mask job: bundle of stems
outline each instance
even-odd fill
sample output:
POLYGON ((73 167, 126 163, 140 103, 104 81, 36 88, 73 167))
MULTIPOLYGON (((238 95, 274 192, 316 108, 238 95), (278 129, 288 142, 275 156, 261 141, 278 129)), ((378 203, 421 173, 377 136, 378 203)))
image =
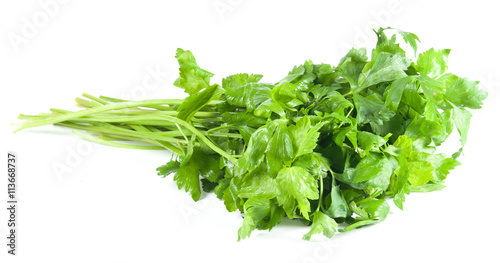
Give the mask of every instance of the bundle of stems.
POLYGON ((81 98, 75 98, 77 105, 86 109, 78 111, 71 111, 52 108, 50 113, 43 113, 36 115, 30 115, 20 114, 18 118, 24 120, 15 131, 51 124, 73 129, 73 133, 93 142, 121 148, 154 150, 159 149, 167 149, 179 156, 186 156, 186 148, 192 135, 196 136, 211 149, 236 164, 237 155, 231 155, 214 144, 210 138, 215 137, 243 138, 238 132, 231 132, 231 128, 223 125, 223 120, 215 106, 222 101, 212 101, 201 111, 196 112, 189 123, 176 117, 177 113, 176 108, 184 101, 180 99, 161 99, 134 101, 130 101, 104 96, 95 97, 89 94, 83 93, 81 98))

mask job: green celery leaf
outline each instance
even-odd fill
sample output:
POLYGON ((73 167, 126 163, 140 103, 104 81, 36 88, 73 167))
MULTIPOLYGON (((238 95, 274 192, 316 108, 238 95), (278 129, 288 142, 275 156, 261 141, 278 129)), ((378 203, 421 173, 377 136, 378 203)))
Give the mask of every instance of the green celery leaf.
POLYGON ((355 223, 351 224, 348 226, 342 229, 339 229, 339 232, 346 232, 351 231, 356 228, 359 228, 365 226, 374 224, 378 222, 378 220, 372 219, 367 219, 369 220, 364 220, 356 221, 355 223))
POLYGON ((405 195, 410 193, 408 178, 410 177, 410 170, 408 167, 408 162, 405 156, 398 156, 398 167, 395 172, 396 176, 397 176, 396 181, 392 190, 393 200, 394 204, 400 209, 403 210, 403 204, 405 200, 405 195))
POLYGON ((399 112, 396 114, 387 121, 382 121, 382 125, 377 122, 370 122, 370 126, 372 130, 372 132, 380 136, 381 136, 385 137, 390 134, 389 141, 390 142, 392 143, 399 136, 403 134, 404 134, 406 123, 405 125, 405 120, 401 113, 399 112))
POLYGON ((391 81, 407 76, 405 70, 411 65, 411 60, 407 58, 403 55, 399 53, 395 55, 386 52, 382 52, 378 54, 376 61, 372 62, 373 63, 371 67, 367 72, 360 75, 360 87, 355 91, 358 92, 370 86, 375 85, 379 83, 391 81))
MULTIPOLYGON (((276 177, 278 173, 283 167, 284 163, 283 162, 284 160, 270 150, 266 152, 266 158, 267 172, 271 178, 276 178, 276 177)), ((286 160, 287 164, 289 164, 290 160, 286 160)))
POLYGON ((447 100, 451 102, 456 106, 461 107, 467 107, 473 109, 480 109, 483 101, 487 96, 487 92, 480 90, 478 84, 480 83, 477 81, 470 81, 465 78, 458 78, 448 87, 444 95, 447 100))
POLYGON ((383 189, 389 185, 389 180, 392 173, 391 166, 388 161, 386 157, 376 157, 368 156, 362 159, 357 165, 352 176, 352 183, 358 183, 370 181, 379 186, 383 189))
MULTIPOLYGON (((297 111, 296 107, 303 104, 302 100, 297 99, 298 94, 298 90, 296 85, 291 83, 284 83, 274 87, 271 91, 271 96, 273 101, 278 103, 284 109, 288 111, 297 111)), ((279 114, 282 115, 284 114, 279 114)))
POLYGON ((440 76, 437 80, 444 84, 447 88, 448 87, 459 78, 457 75, 450 73, 444 73, 444 74, 440 76))
POLYGON ((452 109, 447 109, 440 113, 437 107, 434 103, 427 103, 424 113, 424 116, 426 120, 432 121, 442 126, 441 135, 435 133, 432 139, 437 146, 441 144, 447 139, 454 129, 454 125, 452 117, 452 109))
POLYGON ((172 160, 173 161, 170 161, 164 165, 161 166, 156 169, 158 171, 158 175, 163 176, 164 178, 170 174, 177 172, 178 169, 180 165, 180 162, 172 160))
POLYGON ((230 212, 232 212, 242 208, 240 202, 240 198, 238 197, 239 191, 239 189, 241 185, 241 181, 240 177, 233 177, 229 182, 227 187, 223 192, 222 198, 226 207, 226 209, 230 212))
POLYGON ((270 98, 261 103, 255 110, 254 113, 257 116, 265 118, 269 118, 273 112, 281 116, 285 116, 285 112, 282 106, 277 102, 271 98, 270 98))
POLYGON ((420 113, 423 113, 425 103, 421 96, 419 95, 416 83, 416 76, 408 76, 396 80, 385 90, 384 94, 384 98, 387 105, 391 110, 396 111, 402 101, 411 107, 416 111, 420 113))
POLYGON ((269 220, 267 224, 263 229, 271 229, 278 224, 283 220, 286 214, 283 208, 277 204, 277 203, 274 198, 272 201, 273 201, 271 207, 270 216, 269 220))
POLYGON ((428 120, 422 117, 417 117, 413 119, 413 120, 406 129, 405 134, 407 137, 413 141, 421 140, 423 145, 429 145, 433 139, 440 136, 445 132, 444 127, 440 123, 433 121, 428 120))
POLYGON ((411 85, 409 89, 404 90, 403 95, 401 101, 410 107, 415 111, 420 114, 421 114, 425 111, 425 107, 427 104, 427 102, 419 92, 415 82, 414 84, 416 85, 411 85))
POLYGON ((207 154, 196 148, 195 149, 192 155, 190 160, 190 164, 186 165, 192 165, 198 167, 199 170, 202 176, 207 179, 211 182, 215 183, 219 181, 219 180, 223 175, 223 171, 219 165, 220 155, 214 154, 207 154))
MULTIPOLYGON (((298 91, 305 91, 309 90, 313 83, 316 78, 316 74, 314 74, 314 66, 312 62, 313 61, 308 60, 302 65, 297 68, 294 68, 289 74, 293 75, 292 76, 296 74, 300 74, 299 77, 295 78, 291 81, 290 82, 294 84, 294 85, 298 91)), ((285 82, 280 81, 280 84, 283 84, 285 82)))
POLYGON ((287 83, 292 84, 296 87, 298 91, 307 91, 313 83, 317 76, 313 73, 314 69, 314 66, 311 61, 306 61, 303 65, 295 66, 288 74, 288 75, 277 83, 278 86, 287 83))
POLYGON ((338 227, 338 225, 336 221, 327 215, 326 215, 319 211, 315 211, 313 215, 313 220, 310 231, 303 236, 303 240, 310 240, 312 235, 317 234, 323 233, 323 235, 329 238, 332 238, 337 231, 338 227))
POLYGON ((363 48, 359 49, 352 48, 340 61, 338 67, 340 76, 344 77, 348 81, 352 87, 357 87, 358 83, 359 77, 368 60, 367 53, 366 49, 363 48))
POLYGON ((250 91, 251 85, 242 85, 244 86, 239 86, 225 89, 225 97, 227 102, 231 105, 238 107, 243 107, 247 106, 250 102, 250 91))
POLYGON ((246 238, 250 236, 251 232, 257 227, 257 222, 261 220, 270 213, 271 204, 269 199, 261 196, 257 196, 248 199, 245 203, 244 206, 245 215, 242 227, 238 231, 238 241, 246 238))
POLYGON ((199 92, 194 93, 189 96, 179 105, 177 117, 183 120, 189 121, 194 115, 197 112, 209 103, 209 102, 217 97, 218 93, 219 86, 216 84, 213 85, 199 92))
POLYGON ((393 35, 390 40, 382 41, 381 43, 377 43, 377 44, 376 48, 372 50, 372 54, 371 57, 372 61, 376 61, 377 57, 379 53, 384 52, 389 53, 394 55, 400 53, 405 56, 405 52, 396 42, 396 35, 393 35))
POLYGON ((393 145, 395 147, 397 147, 402 150, 401 151, 404 156, 409 156, 413 150, 412 147, 413 143, 412 140, 405 135, 402 135, 401 137, 400 135, 393 145))
MULTIPOLYGON (((243 128, 245 129, 253 127, 260 127, 266 124, 266 119, 258 117, 251 113, 245 112, 224 112, 222 115, 223 121, 228 124, 239 128, 243 128)), ((251 128, 254 130, 256 129, 251 128)))
POLYGON ((293 136, 293 142, 295 153, 293 158, 295 159, 300 156, 306 154, 312 153, 317 144, 318 139, 320 134, 319 129, 326 123, 320 122, 313 126, 311 126, 310 120, 307 116, 303 116, 299 121, 297 121, 295 126, 290 126, 289 130, 293 136))
POLYGON ((411 187, 410 190, 412 192, 422 193, 429 192, 438 191, 444 189, 446 186, 444 184, 440 183, 428 183, 426 184, 421 186, 415 187, 411 187))
POLYGON ((443 49, 436 51, 432 48, 422 53, 418 56, 416 68, 420 73, 422 75, 428 76, 432 78, 436 78, 440 76, 447 70, 447 66, 448 56, 450 52, 450 49, 443 49))
POLYGON ((425 75, 421 75, 419 79, 420 86, 425 96, 429 101, 438 105, 441 105, 444 98, 444 92, 446 87, 445 84, 438 80, 432 78, 425 75))
POLYGON ((276 86, 271 90, 271 94, 273 98, 277 101, 281 101, 284 103, 293 99, 297 97, 296 96, 297 90, 295 85, 287 82, 276 86))
POLYGON ((452 158, 446 158, 445 154, 431 154, 427 159, 427 161, 431 163, 434 168, 433 174, 435 182, 436 181, 441 181, 445 180, 450 171, 460 164, 460 162, 452 158))
POLYGON ((366 152, 368 152, 374 148, 378 148, 384 145, 387 141, 387 139, 377 135, 370 132, 363 131, 359 131, 357 135, 357 142, 358 146, 366 152))
POLYGON ((355 228, 357 228, 381 222, 386 218, 389 213, 390 208, 387 202, 383 199, 369 199, 371 200, 361 201, 357 204, 354 202, 350 202, 351 209, 357 214, 361 216, 361 219, 343 229, 339 230, 341 232, 351 231, 355 228))
POLYGON ((386 220, 385 219, 389 213, 390 208, 387 202, 383 199, 372 199, 365 201, 361 201, 357 204, 357 208, 365 212, 361 213, 367 216, 365 219, 377 219, 380 221, 386 220))
POLYGON ((315 86, 311 88, 310 92, 314 97, 315 100, 318 101, 324 97, 325 97, 331 94, 330 93, 339 89, 343 86, 339 85, 341 84, 335 83, 332 85, 327 86, 325 85, 315 85, 315 86))
POLYGON ((174 176, 174 179, 177 184, 179 189, 184 188, 186 192, 191 194, 192 199, 195 201, 199 200, 201 195, 200 182, 200 173, 196 165, 190 165, 190 162, 187 163, 189 164, 182 166, 181 165, 174 176))
POLYGON ((433 173, 434 168, 433 167, 431 163, 426 161, 414 160, 416 161, 409 161, 408 164, 408 168, 410 173, 408 179, 412 187, 416 187, 421 186, 425 184, 434 178, 433 173))
POLYGON ((417 50, 417 41, 420 42, 418 36, 413 33, 409 32, 401 31, 403 30, 396 29, 398 32, 403 38, 403 40, 413 48, 415 54, 416 56, 417 50))
POLYGON ((244 205, 245 209, 245 216, 249 216, 256 221, 260 221, 261 220, 267 215, 270 213, 270 208, 271 204, 269 198, 262 196, 255 196, 250 198, 246 201, 244 205))
POLYGON ((238 167, 244 172, 250 169, 255 169, 264 159, 265 153, 268 147, 268 143, 270 140, 270 132, 266 126, 262 126, 262 127, 258 129, 251 135, 249 143, 243 157, 239 158, 239 163, 238 167))
POLYGON ((200 68, 197 63, 193 55, 189 50, 184 50, 178 47, 176 57, 180 66, 179 71, 180 78, 179 76, 174 83, 175 86, 182 88, 189 94, 194 94, 203 89, 209 87, 210 78, 214 75, 207 71, 200 68))
POLYGON ((379 28, 376 32, 373 28, 373 30, 377 36, 377 41, 376 45, 377 47, 388 41, 387 35, 386 35, 384 31, 390 28, 385 28, 379 27, 379 28))
POLYGON ((325 64, 323 63, 321 64, 317 64, 313 65, 314 67, 314 73, 316 74, 317 78, 315 82, 316 83, 327 86, 331 85, 335 79, 337 74, 335 71, 334 67, 329 64, 325 64))
POLYGON ((309 199, 314 200, 319 199, 318 181, 309 173, 303 168, 299 167, 287 167, 280 170, 276 178, 276 181, 278 185, 279 193, 277 197, 278 203, 283 206, 284 209, 289 218, 293 218, 293 214, 296 207, 296 200, 298 203, 298 207, 303 217, 309 220, 309 213, 311 210, 309 199))
POLYGON ((340 190, 340 186, 336 185, 335 180, 332 180, 331 191, 325 199, 325 206, 324 213, 330 217, 335 218, 344 218, 349 216, 350 212, 349 207, 345 199, 340 190))
POLYGON ((278 124, 270 141, 269 148, 269 154, 274 156, 277 159, 283 161, 288 161, 293 159, 294 155, 294 147, 291 134, 287 126, 286 122, 278 120, 278 124))
POLYGON ((217 198, 222 200, 223 198, 224 192, 229 186, 231 179, 232 178, 223 178, 225 179, 221 179, 218 184, 214 189, 214 193, 216 194, 217 198))
POLYGON ((357 138, 356 127, 352 125, 351 125, 337 129, 335 133, 333 135, 333 139, 335 143, 336 144, 340 147, 342 147, 344 143, 346 136, 348 139, 352 139, 351 142, 355 149, 356 147, 357 149, 357 138))
POLYGON ((244 142, 244 145, 248 145, 250 141, 250 139, 252 135, 255 131, 256 129, 246 126, 239 126, 241 127, 237 127, 237 128, 239 132, 243 138, 244 142))
POLYGON ((384 121, 388 121, 396 114, 388 109, 386 105, 380 98, 378 94, 374 93, 369 96, 365 97, 356 93, 352 95, 357 112, 357 119, 359 124, 363 124, 369 122, 373 122, 377 124, 382 125, 384 121))
POLYGON ((461 153, 463 148, 465 145, 467 141, 468 132, 472 115, 469 111, 463 108, 459 108, 455 107, 452 111, 453 111, 453 120, 456 127, 460 135, 461 139, 461 148, 458 152, 453 155, 454 158, 458 157, 461 153))
POLYGON ((254 110, 264 102, 268 100, 272 99, 271 92, 271 91, 274 86, 268 84, 258 83, 253 83, 248 85, 251 89, 250 96, 249 101, 250 99, 250 105, 247 105, 247 111, 252 111, 254 110))
POLYGON ((353 104, 338 92, 328 87, 327 90, 328 94, 320 99, 320 100, 317 104, 313 109, 324 113, 337 113, 341 116, 346 116, 346 110, 352 108, 353 104))
POLYGON ((374 33, 376 33, 378 38, 377 44, 377 48, 378 46, 387 42, 387 38, 383 31, 389 29, 396 30, 402 37, 405 42, 411 46, 414 51, 414 52, 416 56, 417 48, 417 41, 420 42, 418 36, 413 33, 400 30, 395 28, 388 27, 386 28, 378 28, 380 29, 374 33))
POLYGON ((402 210, 405 199, 405 194, 409 194, 409 186, 408 179, 410 175, 410 172, 407 158, 411 153, 413 151, 412 147, 413 143, 407 136, 403 135, 398 137, 398 138, 393 145, 394 147, 399 149, 402 154, 397 157, 398 163, 398 167, 395 171, 395 174, 397 177, 392 190, 394 199, 392 200, 396 206, 402 210))
POLYGON ((318 178, 322 178, 326 176, 326 172, 327 172, 329 168, 328 161, 323 157, 322 157, 320 153, 312 153, 308 154, 302 155, 293 162, 293 166, 301 167, 305 169, 312 175, 318 178))
POLYGON ((225 91, 226 96, 226 100, 232 105, 240 107, 247 107, 250 103, 250 96, 253 89, 250 83, 255 83, 259 81, 262 77, 262 75, 235 74, 227 77, 222 80, 222 87, 225 91))
POLYGON ((256 229, 256 223, 254 219, 251 216, 247 215, 249 216, 245 216, 243 222, 242 226, 238 229, 238 241, 240 241, 246 238, 250 237, 252 231, 256 229))
POLYGON ((158 168, 159 173, 166 174, 171 173, 177 170, 174 178, 180 190, 184 186, 185 191, 191 194, 193 200, 197 201, 200 197, 201 193, 200 188, 200 174, 210 182, 217 183, 222 177, 224 172, 219 165, 220 155, 210 154, 205 153, 198 147, 193 147, 190 151, 189 159, 186 155, 181 162, 169 162, 166 166, 162 166, 158 168))
POLYGON ((348 184, 354 188, 359 189, 365 189, 369 186, 381 190, 386 190, 390 183, 390 178, 393 171, 393 166, 386 157, 380 154, 373 153, 368 156, 368 155, 359 162, 354 168, 348 166, 343 173, 335 175, 336 179, 340 181, 348 184))
POLYGON ((239 191, 239 197, 244 198, 250 198, 256 196, 261 196, 270 199, 274 198, 276 195, 276 185, 275 180, 270 177, 267 172, 265 165, 260 165, 260 167, 247 174, 242 181, 241 188, 239 191))
POLYGON ((250 74, 242 73, 238 74, 230 75, 222 80, 222 86, 224 90, 228 90, 234 88, 235 88, 246 85, 246 84, 259 82, 263 75, 257 74, 250 74))
POLYGON ((206 192, 212 192, 218 184, 210 181, 207 179, 203 178, 201 179, 202 187, 203 191, 206 192))

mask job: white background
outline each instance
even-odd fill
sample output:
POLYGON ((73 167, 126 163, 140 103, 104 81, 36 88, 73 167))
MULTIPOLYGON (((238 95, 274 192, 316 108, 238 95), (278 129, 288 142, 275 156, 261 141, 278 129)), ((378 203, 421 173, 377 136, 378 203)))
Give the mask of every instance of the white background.
POLYGON ((2 1, 0 5, 0 23, 1 151, 4 156, 9 149, 19 155, 18 256, 12 257, 6 253, 6 170, 0 178, 0 262, 234 262, 333 262, 342 260, 378 262, 422 262, 455 261, 498 262, 499 228, 499 129, 500 97, 498 10, 493 1, 254 1, 237 0, 175 1, 62 1, 48 11, 41 6, 48 1, 2 1), (200 66, 214 73, 213 82, 219 83, 224 76, 240 72, 264 74, 263 81, 274 82, 285 76, 291 68, 307 59, 336 65, 348 47, 373 47, 376 36, 369 31, 380 26, 390 26, 416 33, 422 41, 419 52, 431 47, 451 49, 449 71, 479 81, 490 94, 482 109, 473 113, 468 143, 460 160, 464 164, 452 171, 442 192, 408 195, 404 212, 394 209, 384 223, 335 236, 330 240, 316 234, 311 242, 300 240, 309 229, 301 223, 286 221, 270 232, 254 232, 250 238, 237 243, 237 231, 243 221, 238 213, 227 213, 223 203, 208 193, 196 205, 185 192, 178 190, 171 178, 163 179, 156 175, 155 168, 170 159, 169 152, 120 149, 88 143, 64 129, 48 126, 12 134, 18 113, 35 114, 48 111, 51 107, 76 110, 73 99, 83 92, 133 99, 184 97, 172 84, 177 74, 176 47, 192 50, 200 66), (150 68, 162 71, 155 86, 146 89, 142 84, 143 79, 151 77, 150 68), (63 172, 53 167, 67 167, 63 172))

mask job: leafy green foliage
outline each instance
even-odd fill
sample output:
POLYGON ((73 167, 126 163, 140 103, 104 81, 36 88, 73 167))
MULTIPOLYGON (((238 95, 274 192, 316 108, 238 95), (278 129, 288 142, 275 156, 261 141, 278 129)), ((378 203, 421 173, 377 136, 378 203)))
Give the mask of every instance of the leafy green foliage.
POLYGON ((345 222, 349 224, 343 231, 383 221, 388 214, 389 207, 384 197, 392 197, 395 204, 402 209, 406 196, 412 192, 425 192, 443 189, 443 181, 459 163, 456 159, 466 144, 471 115, 467 109, 479 109, 487 93, 478 88, 478 82, 467 80, 446 72, 449 49, 430 49, 418 55, 416 62, 412 61, 397 42, 396 34, 388 38, 386 30, 395 30, 416 54, 418 38, 415 34, 391 28, 376 30, 378 40, 369 60, 366 49, 351 49, 336 67, 324 64, 316 65, 309 61, 293 68, 285 78, 275 84, 258 83, 262 75, 237 74, 223 80, 225 102, 234 107, 245 108, 248 114, 267 119, 267 123, 258 126, 249 136, 248 143, 238 163, 238 173, 233 176, 243 178, 243 182, 237 191, 245 216, 243 225, 239 232, 239 239, 248 237, 251 231, 269 226, 272 206, 280 207, 287 217, 300 219, 310 222, 312 230, 303 237, 308 241, 314 233, 322 233, 329 238, 339 229, 338 223, 345 222), (460 135, 462 146, 451 158, 434 153, 436 147, 446 140, 455 128, 460 135))
POLYGON ((98 98, 86 95, 89 100, 79 99, 78 103, 89 108, 78 112, 57 111, 39 116, 19 116, 28 120, 19 129, 51 124, 89 131, 91 140, 119 147, 145 149, 167 149, 175 153, 174 159, 156 169, 163 178, 171 173, 178 187, 187 191, 196 202, 201 196, 201 191, 213 192, 224 204, 229 212, 240 211, 244 217, 242 226, 238 231, 238 240, 248 238, 254 230, 270 230, 286 218, 299 220, 312 227, 302 238, 309 241, 314 234, 322 234, 330 238, 338 231, 348 231, 383 221, 389 213, 389 197, 401 210, 409 193, 441 190, 450 171, 460 164, 457 160, 466 144, 471 117, 470 109, 479 109, 488 94, 478 88, 478 83, 447 72, 450 49, 430 49, 417 55, 417 42, 421 42, 415 34, 392 28, 381 28, 376 31, 377 42, 369 57, 366 49, 351 49, 337 65, 315 64, 310 61, 292 68, 286 76, 276 83, 261 83, 262 74, 236 74, 224 78, 221 85, 209 83, 213 74, 199 67, 192 53, 178 48, 176 56, 179 63, 179 78, 173 83, 190 95, 184 100, 153 100, 133 102, 104 97, 98 98), (460 136, 461 146, 451 157, 435 151, 456 130, 460 136), (412 48, 417 60, 412 62, 398 42, 398 36, 412 48), (396 35, 386 36, 388 30, 396 31, 396 35))

